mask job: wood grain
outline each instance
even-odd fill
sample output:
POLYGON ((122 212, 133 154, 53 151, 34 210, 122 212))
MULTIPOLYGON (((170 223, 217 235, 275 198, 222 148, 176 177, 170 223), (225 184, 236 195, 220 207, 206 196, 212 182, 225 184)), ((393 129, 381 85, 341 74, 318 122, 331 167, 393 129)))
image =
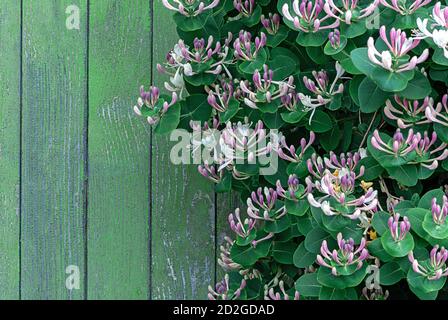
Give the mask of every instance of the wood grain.
POLYGON ((23 299, 83 299, 84 259, 85 244, 83 223, 84 211, 84 130, 86 99, 86 0, 44 0, 36 1, 24 0, 23 5, 23 68, 22 166, 22 210, 21 217, 22 233, 21 259, 22 279, 21 290, 23 299), (66 277, 65 268, 70 265, 77 265, 81 273, 81 290, 68 290, 65 285, 66 277), (81 30, 67 30, 66 25, 66 7, 74 4, 80 8, 81 30))
POLYGON ((19 256, 20 224, 19 200, 20 168, 20 97, 21 29, 21 11, 20 2, 13 0, 5 0, 0 7, 0 37, 1 41, 0 50, 0 289, 0 300, 11 299, 19 299, 20 260, 19 256))
MULTIPOLYGON (((214 283, 215 263, 215 209, 213 185, 205 180, 198 174, 196 165, 174 166, 170 161, 169 154, 173 144, 168 137, 154 136, 152 150, 152 284, 152 299, 206 299, 208 285, 214 283)), ((161 1, 154 1, 154 40, 153 57, 154 63, 165 61, 166 54, 172 48, 178 39, 170 12, 163 7, 161 1)), ((154 71, 155 84, 162 88, 167 78, 161 76, 154 71)))
POLYGON ((149 204, 150 142, 149 127, 144 120, 134 115, 133 110, 138 94, 140 84, 150 84, 151 39, 150 0, 121 1, 117 0, 90 1, 89 104, 89 180, 88 203, 88 299, 145 299, 149 297, 149 204))

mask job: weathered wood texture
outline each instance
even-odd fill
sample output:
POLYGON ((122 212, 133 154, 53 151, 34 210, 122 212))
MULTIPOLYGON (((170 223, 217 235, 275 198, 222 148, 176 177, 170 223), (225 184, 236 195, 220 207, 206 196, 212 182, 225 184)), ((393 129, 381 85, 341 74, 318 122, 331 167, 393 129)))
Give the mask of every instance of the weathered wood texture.
POLYGON ((21 11, 20 2, 13 0, 4 0, 0 6, 0 37, 1 41, 0 50, 0 289, 0 299, 19 299, 19 285, 20 263, 19 255, 20 223, 19 208, 20 158, 20 76, 21 50, 20 46, 21 32, 21 11))
MULTIPOLYGON (((215 206, 213 185, 200 178, 195 165, 185 166, 173 166, 170 161, 170 150, 173 143, 166 137, 154 136, 152 148, 152 295, 153 299, 181 299, 206 298, 207 286, 214 281, 215 265, 215 206)), ((154 36, 153 61, 164 61, 167 53, 178 40, 170 12, 165 9, 160 1, 154 1, 154 36)), ((157 74, 154 67, 153 76, 156 84, 161 86, 166 79, 157 74)))
POLYGON ((21 263, 21 290, 23 299, 74 299, 83 298, 83 290, 68 290, 65 285, 66 267, 74 264, 84 274, 84 252, 85 244, 83 220, 84 216, 84 131, 86 99, 86 0, 43 0, 37 1, 23 0, 23 97, 22 120, 22 162, 21 263), (66 28, 66 7, 73 4, 80 8, 81 20, 80 30, 70 30, 66 28))
POLYGON ((162 61, 178 39, 170 12, 164 8, 160 0, 1 0, 0 15, 0 299, 206 299, 208 286, 222 276, 216 258, 227 227, 226 217, 237 205, 234 196, 216 195, 211 184, 197 174, 197 165, 174 166, 170 160, 170 151, 174 143, 168 138, 153 135, 148 124, 133 114, 132 108, 136 101, 139 85, 149 86, 152 80, 161 88, 168 77, 157 74, 155 64, 162 61), (71 290, 66 288, 67 266, 77 266, 80 272, 80 289, 71 290), (66 9, 79 7, 80 27, 74 29, 66 28, 66 19, 74 12, 66 9))
POLYGON ((91 1, 90 10, 89 91, 89 133, 88 148, 89 152, 88 225, 88 299, 145 299, 149 297, 149 206, 150 138, 148 125, 133 114, 132 107, 136 102, 139 85, 150 82, 151 50, 151 37, 150 2, 146 0, 123 1, 117 0, 91 1))

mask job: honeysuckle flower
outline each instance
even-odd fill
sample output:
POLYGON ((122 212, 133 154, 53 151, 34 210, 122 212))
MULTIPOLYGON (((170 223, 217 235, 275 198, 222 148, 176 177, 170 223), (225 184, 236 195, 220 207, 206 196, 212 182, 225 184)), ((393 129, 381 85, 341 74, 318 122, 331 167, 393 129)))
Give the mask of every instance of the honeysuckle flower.
POLYGON ((448 213, 448 199, 446 195, 444 195, 442 199, 442 206, 438 205, 437 202, 437 198, 433 198, 431 202, 431 211, 434 223, 438 225, 443 225, 447 222, 446 221, 448 213))
POLYGON ((280 99, 281 103, 280 107, 285 107, 288 111, 292 112, 296 112, 297 111, 302 110, 302 105, 300 99, 299 94, 293 90, 290 90, 287 94, 283 95, 280 99))
POLYGON ((414 14, 416 10, 429 4, 434 0, 380 0, 381 4, 386 7, 391 9, 402 15, 409 15, 414 14))
POLYGON ((163 5, 168 9, 179 13, 185 16, 189 17, 193 17, 198 15, 204 12, 212 9, 218 6, 221 0, 162 0, 163 5))
POLYGON ((311 206, 322 209, 323 213, 328 216, 332 216, 341 215, 353 220, 359 219, 368 212, 375 211, 378 205, 377 191, 370 187, 363 195, 356 197, 354 196, 356 184, 356 174, 353 172, 348 172, 343 175, 339 174, 335 176, 327 169, 322 178, 313 183, 309 176, 306 180, 307 188, 311 188, 322 195, 316 196, 311 192, 307 196, 308 201, 311 206), (350 210, 341 211, 337 206, 344 206, 350 210))
POLYGON ((420 263, 417 259, 415 259, 412 251, 408 254, 408 258, 412 265, 413 271, 423 276, 429 280, 437 280, 443 277, 448 276, 448 267, 446 266, 446 262, 448 258, 448 251, 442 246, 439 251, 439 245, 435 245, 432 250, 431 249, 429 260, 420 263))
POLYGON ((312 73, 314 80, 309 78, 306 76, 303 77, 303 82, 305 86, 310 92, 314 94, 313 97, 306 95, 302 93, 299 93, 299 98, 304 106, 306 111, 312 111, 309 121, 311 122, 315 111, 317 107, 330 103, 336 95, 343 93, 344 89, 344 85, 341 83, 337 86, 337 82, 341 79, 345 72, 345 71, 339 63, 340 62, 336 62, 335 66, 336 72, 335 78, 331 83, 327 72, 323 70, 319 71, 320 72, 314 71, 312 73))
POLYGON ((280 180, 277 180, 276 185, 276 191, 278 195, 279 196, 283 198, 291 200, 296 201, 306 198, 308 191, 299 184, 299 180, 295 174, 289 176, 288 181, 288 186, 287 190, 284 189, 282 185, 280 180))
POLYGON ((238 11, 240 16, 243 17, 250 17, 253 13, 255 9, 256 5, 255 0, 234 0, 233 3, 234 8, 238 11))
POLYGON ((251 123, 245 122, 246 123, 239 122, 235 124, 228 122, 219 139, 219 144, 220 148, 219 153, 219 157, 215 158, 219 165, 218 171, 220 171, 227 167, 228 169, 233 170, 233 174, 236 179, 245 179, 250 177, 238 172, 236 169, 235 164, 254 163, 258 157, 270 154, 272 150, 272 142, 267 140, 275 139, 274 135, 268 132, 264 128, 263 122, 259 121, 252 130, 251 123))
POLYGON ((280 137, 280 142, 276 151, 278 153, 279 157, 287 161, 294 163, 298 163, 303 161, 306 153, 315 141, 316 137, 315 133, 312 131, 310 131, 310 136, 308 142, 304 137, 300 141, 300 153, 297 153, 296 147, 293 145, 288 146, 285 137, 280 137), (282 149, 286 149, 289 153, 287 155, 282 149))
POLYGON ((346 24, 350 24, 368 17, 372 15, 379 4, 379 0, 370 1, 348 0, 342 0, 342 5, 341 7, 335 4, 333 0, 325 0, 324 11, 330 16, 336 19, 338 19, 346 24), (368 4, 365 7, 364 4, 368 4))
POLYGON ((425 124, 430 122, 425 115, 425 111, 428 106, 433 106, 434 102, 432 98, 426 97, 421 103, 417 100, 411 101, 405 98, 401 99, 398 95, 394 95, 394 100, 397 106, 395 106, 389 98, 386 102, 386 105, 384 109, 384 113, 386 117, 392 120, 396 121, 398 127, 402 129, 406 129, 417 125, 425 124))
POLYGON ((373 63, 391 72, 399 73, 412 70, 419 64, 425 61, 429 55, 429 50, 426 48, 420 56, 414 56, 408 61, 404 63, 404 59, 410 51, 416 47, 420 43, 420 39, 408 38, 405 32, 398 29, 392 28, 389 34, 390 42, 386 33, 386 27, 382 26, 379 32, 381 38, 387 46, 389 50, 380 52, 375 48, 375 41, 373 37, 368 38, 368 57, 373 63))
POLYGON ((160 98, 160 91, 158 87, 152 86, 150 87, 149 91, 145 91, 143 86, 141 86, 140 91, 140 96, 138 99, 137 104, 134 108, 134 111, 137 115, 146 117, 149 124, 152 125, 156 125, 167 111, 172 106, 177 102, 178 98, 176 93, 172 93, 171 102, 165 101, 160 98))
POLYGON ((221 81, 221 84, 215 84, 212 89, 206 85, 205 89, 208 94, 208 98, 207 100, 210 106, 211 106, 217 111, 221 113, 225 112, 228 109, 231 99, 234 98, 234 86, 232 81, 221 81))
POLYGON ((246 238, 250 236, 251 232, 255 227, 256 223, 256 220, 250 218, 246 218, 243 222, 241 219, 240 213, 240 209, 238 208, 234 210, 234 214, 229 214, 228 219, 229 225, 231 230, 235 232, 236 234, 242 238, 246 238))
POLYGON ((252 243, 251 243, 254 248, 260 243, 264 241, 266 241, 273 238, 275 233, 271 232, 264 237, 257 240, 253 240, 252 243))
POLYGON ((342 83, 337 86, 337 81, 342 77, 345 71, 337 61, 336 64, 336 68, 337 72, 335 78, 331 84, 328 74, 325 70, 318 71, 313 71, 312 74, 314 80, 309 78, 306 76, 303 77, 303 82, 305 86, 308 90, 316 95, 321 96, 325 98, 331 99, 334 95, 342 93, 344 90, 344 86, 342 83))
MULTIPOLYGON (((448 151, 446 143, 441 143, 438 147, 434 147, 437 140, 437 135, 434 131, 430 138, 428 134, 425 130, 422 136, 419 132, 417 135, 418 143, 415 149, 416 153, 420 158, 418 162, 421 166, 425 167, 431 170, 435 170, 438 166, 438 163, 448 157, 448 151)), ((409 163, 414 164, 414 161, 409 163)))
POLYGON ((274 74, 273 71, 269 69, 267 65, 263 65, 263 73, 261 74, 259 70, 255 70, 252 78, 253 82, 251 86, 248 80, 238 82, 241 90, 243 102, 252 109, 256 109, 258 108, 257 104, 262 103, 269 103, 286 95, 290 89, 294 88, 293 84, 294 80, 293 75, 284 81, 273 81, 274 74))
POLYGON ((410 222, 406 216, 403 217, 403 220, 400 221, 400 214, 396 213, 388 219, 388 226, 393 240, 396 242, 402 241, 406 236, 410 230, 411 226, 410 222))
POLYGON ((242 278, 239 288, 233 292, 230 290, 230 286, 229 281, 230 277, 227 273, 224 278, 221 282, 217 283, 214 290, 210 285, 208 288, 208 292, 209 290, 208 296, 209 300, 235 300, 239 298, 243 289, 246 287, 246 280, 242 278))
POLYGON ((382 288, 376 289, 374 288, 370 289, 366 287, 365 286, 362 290, 362 293, 365 299, 368 300, 387 300, 389 296, 389 292, 387 289, 384 293, 382 288))
POLYGON ((400 129, 397 130, 393 137, 392 142, 390 145, 383 141, 379 134, 379 130, 375 130, 371 139, 372 146, 376 149, 382 152, 392 155, 396 157, 404 157, 416 149, 420 140, 418 136, 414 134, 413 129, 409 129, 408 134, 406 140, 402 133, 400 129))
POLYGON ((443 126, 448 127, 448 94, 445 94, 442 98, 441 103, 440 101, 434 109, 434 105, 429 105, 426 107, 425 114, 428 120, 432 122, 441 124, 443 126))
POLYGON ((335 49, 339 48, 341 43, 341 37, 339 29, 335 29, 335 30, 329 33, 329 41, 332 47, 335 49))
POLYGON ((264 48, 266 44, 267 39, 265 33, 261 32, 260 37, 257 36, 252 43, 252 33, 242 30, 241 30, 237 39, 235 39, 233 46, 235 50, 234 55, 237 60, 247 61, 251 61, 255 60, 260 50, 264 48))
MULTIPOLYGON (((264 299, 267 300, 291 300, 291 298, 289 294, 285 291, 284 284, 284 280, 283 282, 282 280, 278 282, 278 286, 280 290, 280 292, 276 292, 275 293, 274 288, 270 288, 266 293, 265 291, 265 295, 264 299)), ((299 292, 295 290, 293 300, 300 300, 300 294, 299 292)))
POLYGON ((344 269, 353 265, 356 266, 355 271, 363 267, 363 261, 367 259, 370 254, 366 248, 366 239, 362 237, 360 245, 356 248, 353 238, 346 240, 343 239, 342 233, 338 233, 337 238, 338 249, 330 251, 326 240, 323 241, 321 246, 320 253, 317 257, 316 261, 320 266, 331 269, 332 274, 335 276, 339 276, 342 268, 344 269))
POLYGON ((288 3, 285 3, 282 8, 282 12, 285 18, 293 23, 294 27, 298 30, 307 33, 311 32, 313 33, 321 30, 337 28, 339 25, 339 20, 335 19, 332 23, 326 24, 332 17, 327 14, 323 15, 324 1, 322 0, 293 0, 292 7, 293 11, 291 13, 288 3))
POLYGON ((259 187, 256 192, 251 192, 251 197, 247 199, 247 204, 248 208, 247 212, 250 217, 256 220, 272 221, 276 220, 272 217, 274 211, 274 215, 277 219, 285 215, 286 213, 284 206, 280 207, 279 209, 276 207, 278 196, 277 192, 274 189, 265 187, 265 188, 259 187))
POLYGON ((276 12, 275 14, 269 13, 268 18, 264 15, 261 16, 261 23, 266 30, 268 34, 273 35, 277 34, 278 30, 279 31, 281 19, 279 15, 276 12))
POLYGON ((231 259, 230 254, 231 247, 233 246, 234 241, 228 237, 227 236, 223 239, 225 240, 225 244, 220 246, 220 256, 217 261, 220 266, 226 271, 233 271, 240 270, 243 268, 240 264, 236 263, 231 259))
POLYGON ((209 165, 208 163, 204 163, 203 165, 198 166, 198 172, 204 177, 215 183, 220 183, 222 180, 224 173, 224 171, 217 171, 216 167, 213 165, 209 165))
MULTIPOLYGON (((312 155, 310 159, 307 160, 307 167, 310 174, 319 179, 321 179, 327 170, 332 171, 334 176, 345 175, 351 172, 356 172, 358 164, 361 158, 360 152, 350 153, 340 153, 339 160, 335 153, 331 151, 328 158, 326 157, 323 159, 315 154, 312 155)), ((355 176, 355 180, 362 176, 363 176, 365 169, 364 165, 359 168, 359 175, 358 172, 355 176)))

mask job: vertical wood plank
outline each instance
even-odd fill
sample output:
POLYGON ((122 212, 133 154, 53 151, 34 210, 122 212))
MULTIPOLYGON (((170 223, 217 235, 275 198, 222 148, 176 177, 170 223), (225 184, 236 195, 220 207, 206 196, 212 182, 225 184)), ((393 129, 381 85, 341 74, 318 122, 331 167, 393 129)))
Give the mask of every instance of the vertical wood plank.
POLYGON ((84 130, 86 98, 86 0, 43 0, 37 1, 23 0, 23 101, 22 130, 22 212, 21 216, 22 232, 21 260, 22 280, 21 290, 23 299, 83 299, 84 259, 85 240, 83 227, 84 209, 84 130), (66 285, 66 268, 69 264, 77 266, 81 273, 80 290, 67 290, 66 285), (76 5, 80 10, 80 30, 70 30, 66 28, 66 8, 70 5, 76 5))
MULTIPOLYGON (((196 166, 175 166, 171 163, 169 155, 173 144, 168 137, 162 137, 154 135, 152 150, 152 285, 152 299, 206 299, 208 285, 214 283, 215 263, 215 214, 213 185, 205 180, 198 174, 196 166)), ((154 63, 165 61, 167 52, 172 48, 178 39, 175 30, 175 24, 172 18, 172 12, 164 8, 160 0, 156 0, 154 4, 154 51, 153 59, 154 63)), ((163 88, 163 82, 168 79, 159 75, 155 69, 153 76, 156 85, 163 88)))
POLYGON ((19 292, 20 260, 19 256, 20 222, 19 204, 20 164, 19 150, 20 146, 20 69, 21 51, 20 47, 21 33, 21 6, 19 1, 13 0, 4 0, 0 6, 0 129, 0 285, 0 300, 19 298, 19 292))
POLYGON ((89 180, 88 203, 88 299, 145 299, 149 297, 149 193, 150 129, 146 122, 133 114, 133 107, 136 102, 140 84, 150 84, 151 42, 150 0, 123 1, 119 0, 90 1, 89 106, 89 180))

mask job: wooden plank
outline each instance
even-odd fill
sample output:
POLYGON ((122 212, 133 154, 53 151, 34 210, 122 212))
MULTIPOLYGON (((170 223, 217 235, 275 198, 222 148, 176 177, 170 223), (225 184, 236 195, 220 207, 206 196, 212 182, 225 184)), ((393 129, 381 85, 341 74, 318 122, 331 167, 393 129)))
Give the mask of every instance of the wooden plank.
POLYGON ((84 214, 84 131, 86 99, 86 33, 86 0, 44 0, 36 1, 24 0, 23 5, 23 83, 22 152, 22 207, 21 220, 22 230, 21 265, 22 274, 21 285, 22 299, 82 299, 84 286, 84 254, 85 244, 83 224, 84 214), (80 273, 80 290, 68 290, 66 286, 66 268, 71 265, 78 266, 80 273), (80 29, 69 30, 66 26, 66 8, 70 5, 76 5, 80 10, 80 29))
MULTIPOLYGON (((170 161, 169 154, 173 144, 168 137, 154 136, 152 150, 152 268, 152 299, 206 299, 208 285, 214 283, 215 263, 215 218, 213 185, 205 180, 198 174, 196 166, 174 166, 170 161)), ((154 63, 165 61, 166 54, 178 40, 175 30, 175 24, 171 17, 172 13, 163 7, 161 1, 154 1, 154 53, 153 57, 154 63)), ((166 78, 157 74, 154 67, 154 74, 155 84, 162 88, 166 78)))
POLYGON ((138 94, 140 84, 150 84, 151 42, 150 0, 123 1, 119 0, 90 1, 89 108, 89 180, 88 203, 88 299, 145 299, 149 297, 149 216, 150 128, 144 120, 134 115, 133 110, 138 94))
POLYGON ((20 257, 19 259, 20 221, 19 203, 20 165, 20 77, 21 50, 20 46, 21 38, 21 11, 20 2, 13 0, 5 0, 0 7, 0 37, 1 41, 0 52, 0 171, 0 282, 0 300, 11 299, 18 299, 19 295, 20 257))

